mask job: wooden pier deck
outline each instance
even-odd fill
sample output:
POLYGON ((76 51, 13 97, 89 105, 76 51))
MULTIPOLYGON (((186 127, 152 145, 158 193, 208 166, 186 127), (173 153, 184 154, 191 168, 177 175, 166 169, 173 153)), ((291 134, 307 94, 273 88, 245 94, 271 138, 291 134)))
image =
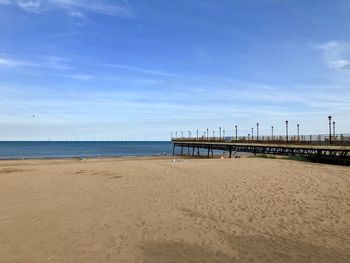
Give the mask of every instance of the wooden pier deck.
POLYGON ((173 149, 173 155, 177 154, 175 149, 179 146, 181 155, 185 154, 186 150, 188 155, 199 155, 201 149, 205 149, 208 159, 214 150, 220 150, 228 152, 231 159, 233 152, 248 152, 256 154, 259 153, 263 154, 284 155, 295 156, 310 157, 318 159, 326 159, 333 160, 337 159, 346 160, 350 160, 350 146, 346 145, 338 146, 340 145, 326 145, 294 144, 290 144, 283 142, 268 143, 256 142, 229 142, 214 140, 206 140, 172 139, 173 149))

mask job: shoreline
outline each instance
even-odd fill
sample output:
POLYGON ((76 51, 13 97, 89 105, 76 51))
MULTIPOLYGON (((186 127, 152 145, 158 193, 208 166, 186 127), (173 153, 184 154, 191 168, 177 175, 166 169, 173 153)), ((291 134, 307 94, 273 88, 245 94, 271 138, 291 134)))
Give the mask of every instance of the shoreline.
POLYGON ((222 159, 229 160, 240 159, 242 158, 247 159, 278 160, 295 162, 299 162, 307 164, 311 164, 346 167, 347 165, 323 162, 318 162, 306 159, 291 158, 294 156, 274 155, 255 155, 251 153, 242 153, 236 158, 233 157, 230 159, 227 154, 215 154, 209 158, 204 155, 199 156, 177 155, 165 155, 156 156, 152 155, 134 156, 110 156, 88 157, 54 157, 36 158, 0 159, 0 165, 16 165, 30 163, 48 163, 51 161, 55 163, 64 163, 65 161, 69 163, 74 163, 87 161, 96 162, 101 161, 105 162, 112 161, 137 161, 176 160, 215 160, 222 159))
POLYGON ((108 159, 127 158, 157 158, 168 157, 172 155, 163 155, 159 156, 155 155, 135 155, 133 156, 85 156, 61 157, 38 157, 18 158, 0 158, 0 162, 5 161, 23 161, 30 160, 28 161, 43 160, 77 160, 96 159, 108 159))
MULTIPOLYGON (((77 157, 54 157, 22 158, 18 158, 0 159, 0 165, 4 165, 8 164, 15 165, 22 163, 24 164, 30 162, 47 162, 51 161, 60 163, 65 161, 69 162, 73 162, 77 161, 79 162, 90 161, 127 161, 156 160, 205 160, 230 159, 227 153, 223 154, 215 154, 209 158, 205 155, 196 156, 198 155, 191 156, 187 155, 147 155, 125 156, 99 156, 77 157)), ((327 162, 323 162, 315 161, 305 158, 301 158, 290 156, 282 155, 260 154, 254 155, 253 153, 249 153, 241 152, 243 153, 236 153, 239 154, 237 158, 233 157, 232 156, 231 160, 244 158, 253 159, 281 160, 287 161, 298 162, 309 164, 313 164, 335 166, 346 167, 350 164, 346 164, 327 162)))
MULTIPOLYGON (((210 160, 205 156, 187 156, 175 155, 176 156, 169 155, 165 156, 161 156, 116 156, 94 157, 86 157, 82 158, 78 157, 63 157, 35 158, 13 159, 0 159, 0 164, 13 163, 19 163, 38 162, 45 161, 49 162, 50 161, 63 163, 65 161, 69 162, 73 162, 78 161, 78 162, 91 161, 115 161, 119 160, 124 161, 130 160, 128 161, 159 160, 174 160, 172 159, 180 160, 204 160, 202 159, 210 160)), ((213 155, 215 156, 209 159, 220 159, 221 155, 213 155)), ((241 157, 245 158, 248 156, 243 156, 241 157)), ((229 159, 226 156, 225 159, 229 159)))

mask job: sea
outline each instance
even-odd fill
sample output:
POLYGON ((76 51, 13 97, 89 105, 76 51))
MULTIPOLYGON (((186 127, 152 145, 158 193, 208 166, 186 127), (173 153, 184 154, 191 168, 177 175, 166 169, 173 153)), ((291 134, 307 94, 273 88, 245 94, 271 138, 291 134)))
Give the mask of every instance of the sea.
POLYGON ((0 159, 33 159, 56 158, 72 158, 77 157, 77 158, 100 157, 121 157, 144 156, 160 156, 172 154, 172 144, 168 141, 157 141, 119 142, 104 142, 55 142, 51 141, 39 142, 21 142, 15 141, 17 142, 0 142, 0 159))

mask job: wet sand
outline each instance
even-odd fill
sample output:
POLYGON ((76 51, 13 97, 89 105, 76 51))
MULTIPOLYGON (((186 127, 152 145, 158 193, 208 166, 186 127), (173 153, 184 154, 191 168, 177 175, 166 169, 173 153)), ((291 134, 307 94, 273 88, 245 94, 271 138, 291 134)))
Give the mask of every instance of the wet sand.
POLYGON ((230 159, 177 159, 174 163, 173 158, 117 158, 113 159, 0 161, 0 262, 218 262, 349 262, 350 254, 350 168, 346 167, 273 159, 250 158, 230 159))

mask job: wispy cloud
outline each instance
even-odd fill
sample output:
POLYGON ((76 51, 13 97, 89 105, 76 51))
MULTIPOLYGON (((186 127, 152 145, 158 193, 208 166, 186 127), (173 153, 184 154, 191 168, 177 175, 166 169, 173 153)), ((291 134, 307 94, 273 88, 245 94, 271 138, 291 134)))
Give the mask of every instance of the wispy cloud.
POLYGON ((25 60, 14 58, 0 54, 0 69, 3 68, 27 67, 42 68, 46 68, 60 70, 69 70, 74 69, 73 67, 67 64, 67 60, 63 58, 54 56, 47 56, 40 59, 32 60, 25 60))
MULTIPOLYGON (((0 53, 0 70, 6 68, 6 69, 15 68, 24 68, 51 69, 65 71, 73 71, 75 74, 64 75, 60 75, 66 77, 68 76, 73 79, 88 81, 94 77, 90 74, 87 74, 83 72, 75 71, 79 68, 73 63, 75 62, 68 59, 57 56, 50 55, 33 57, 30 59, 24 59, 6 55, 0 53)), ((118 70, 123 72, 128 71, 136 73, 156 76, 160 77, 173 78, 177 78, 182 77, 177 74, 164 71, 145 68, 135 67, 125 65, 115 64, 107 64, 96 62, 91 64, 97 66, 92 68, 95 68, 96 70, 101 67, 106 67, 111 71, 118 70)), ((110 74, 107 76, 103 75, 102 78, 110 78, 110 74)))
POLYGON ((350 42, 345 42, 331 41, 320 45, 314 46, 318 49, 322 51, 325 62, 327 63, 329 67, 333 69, 350 70, 350 42))
POLYGON ((147 69, 143 68, 133 67, 124 65, 114 64, 105 64, 107 67, 131 71, 148 74, 161 76, 166 77, 180 77, 180 75, 162 71, 156 70, 147 69))
POLYGON ((67 11, 71 15, 77 17, 82 17, 84 12, 88 12, 106 15, 119 16, 127 17, 131 17, 133 12, 129 4, 126 0, 120 1, 107 2, 106 0, 44 0, 0 0, 0 4, 5 5, 13 5, 18 7, 25 11, 38 13, 46 11, 53 9, 59 9, 67 11))
POLYGON ((92 75, 84 74, 77 74, 75 75, 71 75, 70 77, 77 80, 87 81, 92 79, 93 77, 92 75))
MULTIPOLYGON (((90 64, 90 69, 94 69, 97 73, 102 66, 108 69, 108 74, 102 74, 96 73, 93 77, 90 73, 87 73, 83 70, 79 70, 79 62, 77 63, 76 59, 69 59, 58 56, 50 55, 33 56, 29 59, 25 58, 10 56, 0 53, 0 70, 3 69, 9 70, 10 69, 24 68, 43 69, 54 70, 46 73, 48 73, 77 80, 87 81, 97 77, 101 79, 109 79, 114 78, 116 69, 120 72, 122 76, 128 76, 127 72, 137 73, 140 75, 147 75, 168 78, 180 78, 181 76, 177 74, 159 70, 116 64, 107 64, 96 61, 90 64), (62 71, 67 71, 64 73, 56 72, 57 70, 62 71)), ((148 77, 146 81, 142 80, 139 84, 150 84, 148 77)), ((155 80, 151 80, 152 84, 155 84, 155 80)), ((160 83, 158 79, 156 83, 160 83)))
POLYGON ((36 66, 36 64, 25 61, 18 60, 6 57, 4 57, 0 56, 0 68, 3 67, 11 67, 28 66, 36 66))
POLYGON ((73 11, 69 14, 73 17, 79 18, 83 18, 84 16, 84 14, 78 11, 73 11))

